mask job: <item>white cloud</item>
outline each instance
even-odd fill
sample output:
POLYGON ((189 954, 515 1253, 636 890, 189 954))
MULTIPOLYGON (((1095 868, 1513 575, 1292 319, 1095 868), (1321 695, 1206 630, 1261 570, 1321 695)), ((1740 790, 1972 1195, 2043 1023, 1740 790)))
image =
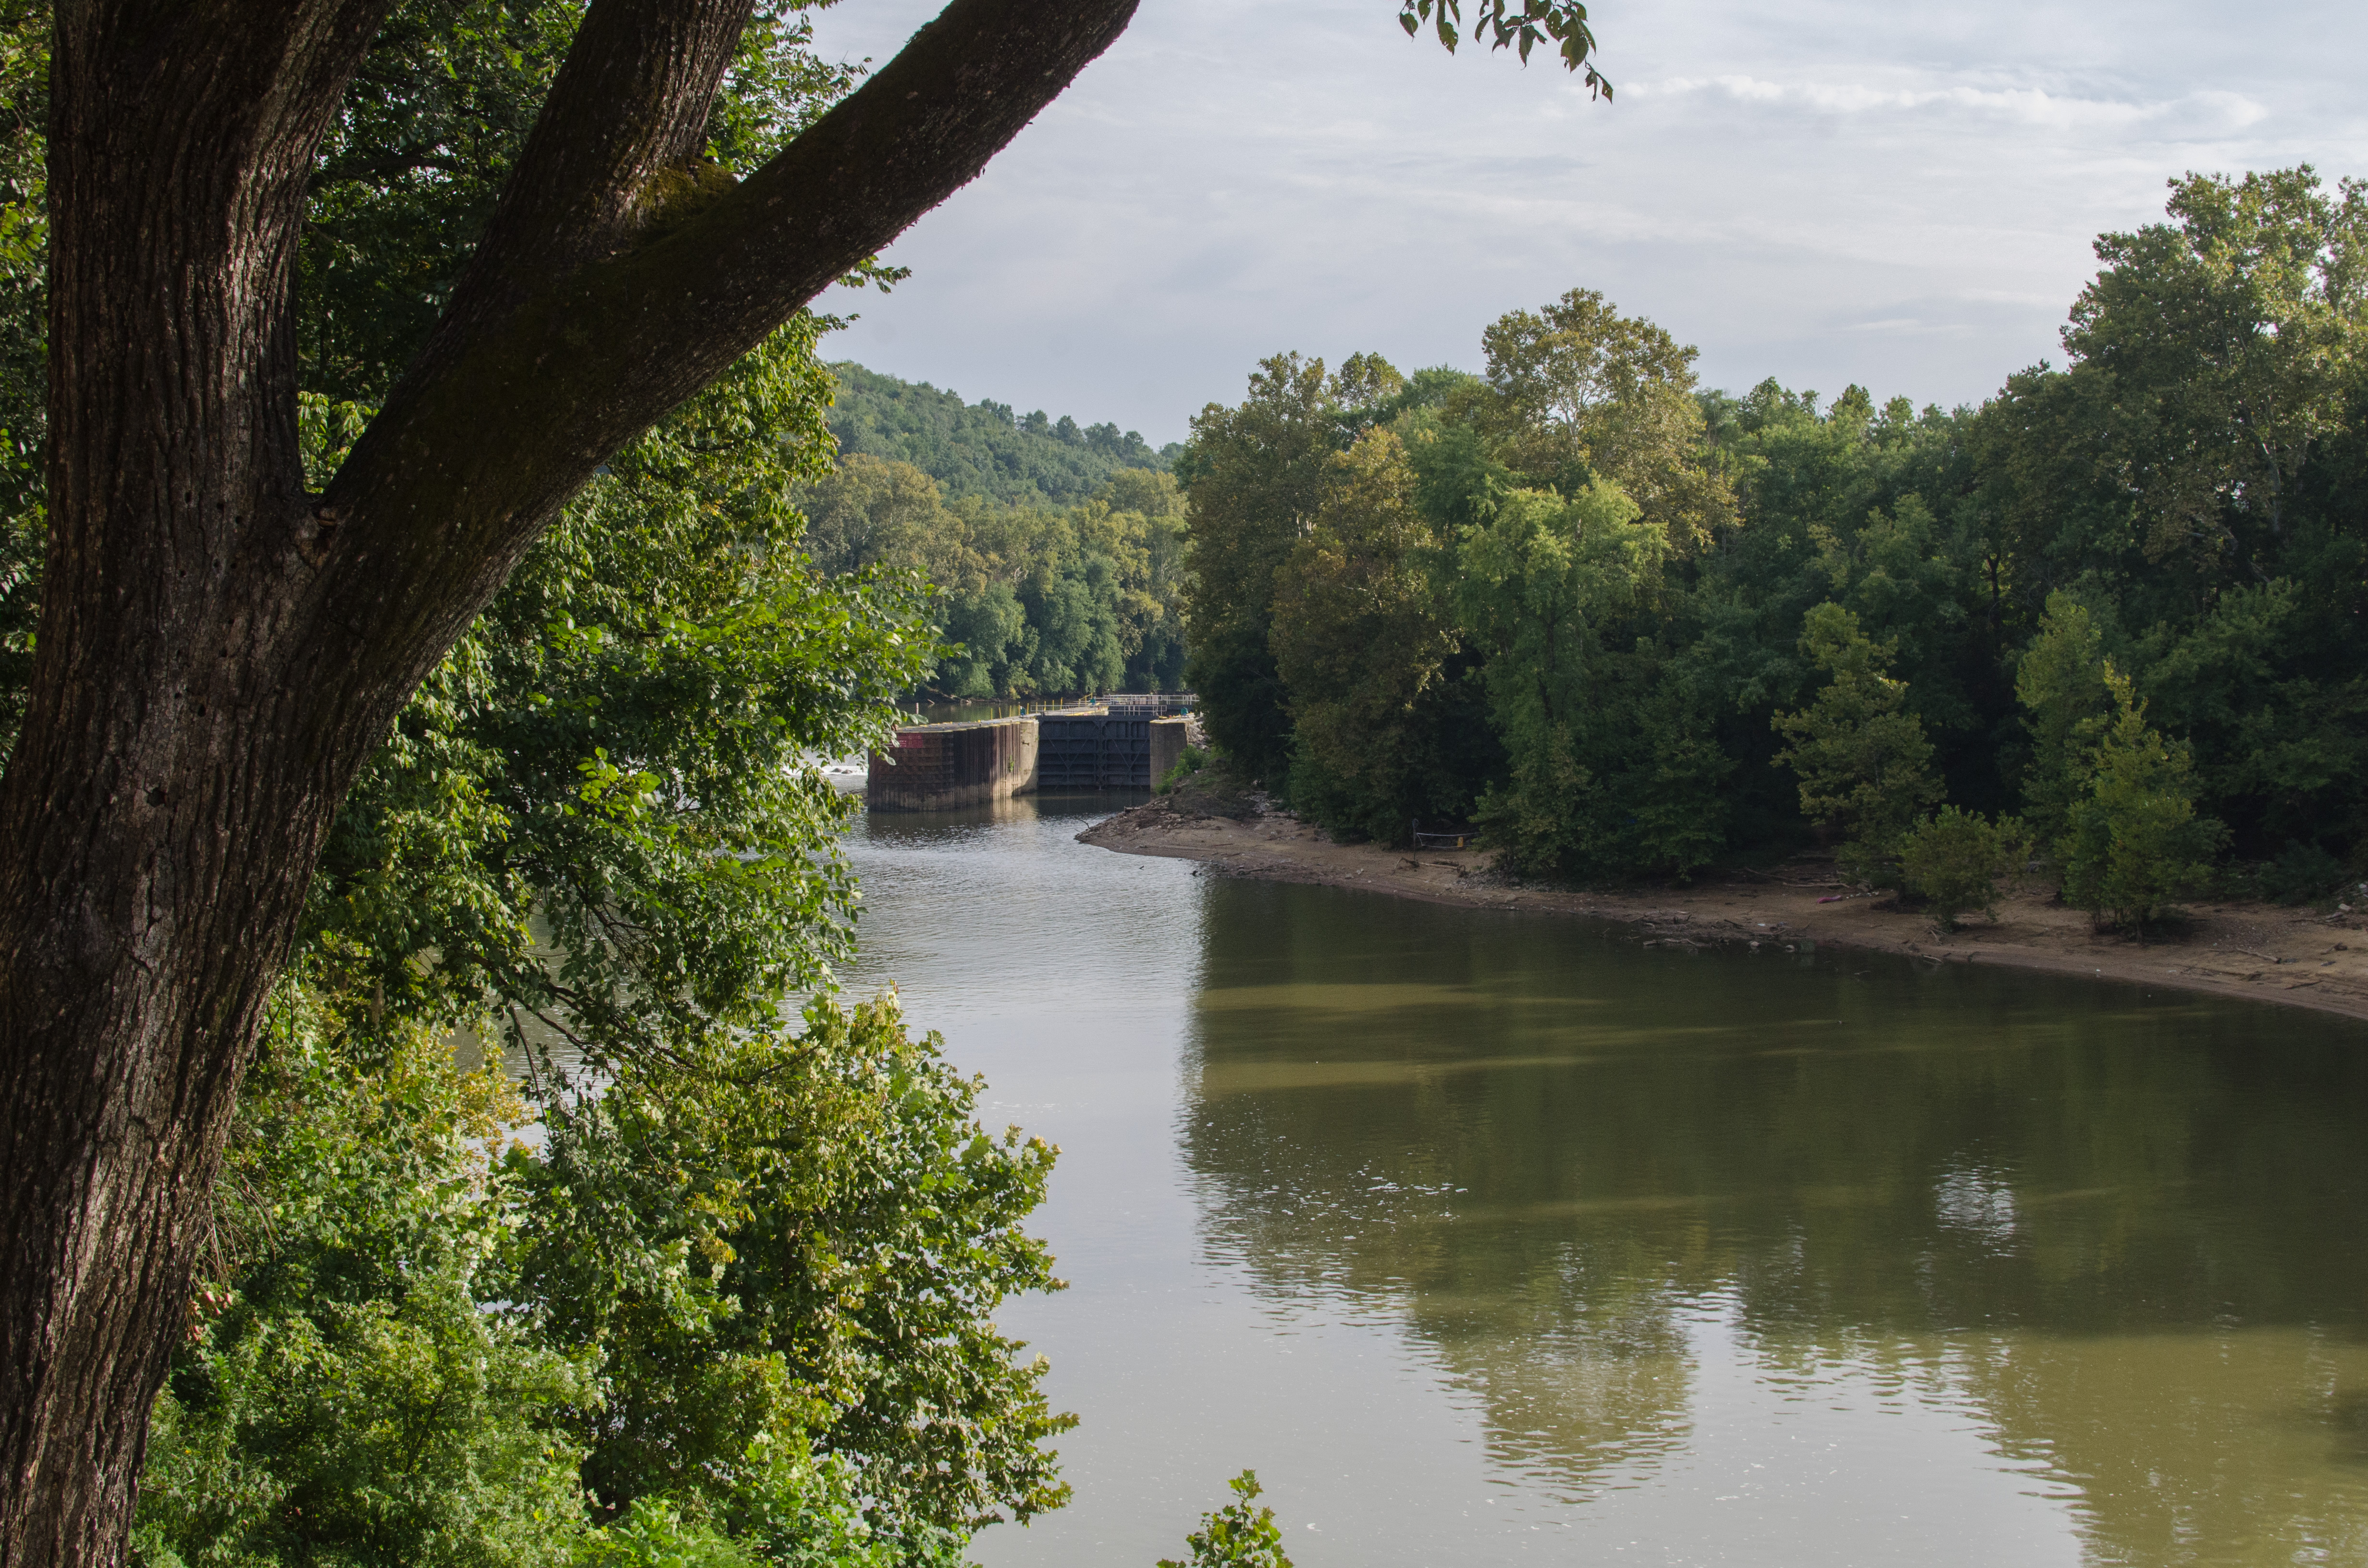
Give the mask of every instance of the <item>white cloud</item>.
POLYGON ((2032 87, 1989 88, 1963 85, 1925 87, 1881 87, 1859 83, 1785 83, 1742 75, 1635 83, 1627 89, 1630 98, 1683 97, 1714 92, 1740 103, 1801 107, 1821 114, 1868 115, 1887 111, 1960 110, 2037 127, 2123 129, 2172 122, 2185 129, 2241 130, 2269 117, 2269 109, 2245 95, 2214 90, 2188 93, 2176 98, 2139 101, 2064 95, 2032 87))
MULTIPOLYGON (((1291 347, 1331 358, 1374 347, 1401 364, 1477 363, 1479 329, 1502 312, 1591 286, 1700 346, 1705 381, 1738 388, 1769 377, 1829 391, 1849 381, 1941 403, 1981 398, 2021 365, 2055 354, 2065 311, 2093 269, 2092 237, 2158 216, 2166 180, 2189 169, 2236 170, 2313 161, 2328 175, 2368 171, 2368 128, 2351 64, 2368 51, 2368 8, 2304 0, 2256 6, 2240 28, 2200 0, 1997 1, 1980 9, 1797 0, 1781 9, 1731 0, 1602 0, 1594 17, 1619 96, 1607 107, 1553 67, 1467 50, 1452 59, 1397 32, 1387 0, 1146 0, 1132 31, 976 182, 919 224, 893 252, 916 274, 831 348, 895 373, 1174 439, 1201 403, 1235 400, 1258 357, 1291 347)), ((847 0, 817 16, 825 46, 883 57, 931 10, 926 0, 847 0)))

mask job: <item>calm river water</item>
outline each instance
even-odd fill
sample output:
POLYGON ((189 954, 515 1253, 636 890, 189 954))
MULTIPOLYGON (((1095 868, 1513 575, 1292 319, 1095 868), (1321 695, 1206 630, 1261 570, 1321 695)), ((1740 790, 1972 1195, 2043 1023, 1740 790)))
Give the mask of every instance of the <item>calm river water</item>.
POLYGON ((991 1079, 987 1116, 1047 1136, 1064 1150, 1041 1221, 1073 1289, 1012 1305, 1002 1321, 1051 1358, 1053 1398, 1084 1418, 1063 1446, 1076 1503, 1030 1528, 990 1528, 973 1549, 986 1568, 1151 1568, 1245 1466, 1258 1471, 1302 1568, 1407 1568, 1505 1562, 1980 1565, 2362 1562, 2368 1549, 2368 1028, 2184 995, 1869 959, 1654 951, 1578 922, 1220 878, 1073 842, 1109 801, 1024 801, 959 815, 870 818, 850 844, 868 897, 852 992, 895 983, 916 1026, 942 1030, 951 1060, 991 1079))

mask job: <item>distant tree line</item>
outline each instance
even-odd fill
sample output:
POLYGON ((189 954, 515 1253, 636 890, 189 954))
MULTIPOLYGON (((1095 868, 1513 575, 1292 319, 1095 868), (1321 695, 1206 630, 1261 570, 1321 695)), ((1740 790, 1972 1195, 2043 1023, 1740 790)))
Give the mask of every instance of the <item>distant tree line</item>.
POLYGON ((1066 507, 1003 504, 975 493, 949 499, 937 479, 910 463, 854 453, 797 494, 808 521, 803 543, 817 571, 828 576, 869 574, 932 586, 931 612, 942 646, 918 689, 941 698, 1004 698, 1180 688, 1185 657, 1180 620, 1184 504, 1172 475, 1143 468, 1116 468, 1090 496, 1066 507))
POLYGON ((986 400, 968 405, 956 392, 901 381, 848 361, 830 367, 837 386, 828 425, 842 452, 906 462, 936 477, 951 499, 976 496, 1015 506, 1056 506, 1080 502, 1098 492, 1121 469, 1167 470, 1179 447, 1154 450, 1137 432, 1106 423, 1081 426, 1068 414, 1053 420, 1042 410, 1019 415, 1008 404, 986 400))
POLYGON ((1827 844, 1854 876, 1918 885, 1952 911, 1987 903, 1994 872, 2035 855, 2053 864, 2068 897, 2111 920, 2142 921, 2237 864, 2262 892, 2302 898, 2368 870, 2368 357, 2361 353, 2368 192, 2303 168, 2174 182, 2166 222, 2098 240, 2100 272, 2072 307, 2063 366, 2025 369, 1979 408, 1918 408, 1852 387, 1829 403, 1767 381, 1740 398, 1697 388, 1691 347, 1586 290, 1500 319, 1485 334, 1486 373, 1397 370, 1364 354, 1333 370, 1290 354, 1262 363, 1239 405, 1206 408, 1175 466, 1188 501, 1190 671, 1219 746, 1337 835, 1402 842, 1414 818, 1474 818, 1518 869, 1579 877, 1682 876, 1716 858, 1827 844))

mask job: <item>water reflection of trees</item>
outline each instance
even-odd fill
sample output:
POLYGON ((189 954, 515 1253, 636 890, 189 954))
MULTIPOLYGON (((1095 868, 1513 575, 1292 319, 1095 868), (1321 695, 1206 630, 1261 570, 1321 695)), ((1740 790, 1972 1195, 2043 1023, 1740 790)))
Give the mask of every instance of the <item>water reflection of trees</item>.
MULTIPOLYGON (((2277 1504, 2277 1465, 2358 1454, 2359 1332, 2368 1295, 2368 1148, 2356 1132, 2368 1095, 2368 1058, 2352 1026, 2203 1003, 2140 1006, 2126 991, 1893 965, 1651 953, 1560 926, 1275 886, 1221 884, 1207 903, 1198 1093, 1184 1136, 1187 1159, 1204 1184, 1208 1245, 1239 1259, 1264 1290, 1369 1303, 1405 1322, 1484 1403, 1498 1458, 1585 1489, 1667 1450, 1684 1434, 1689 1378, 1683 1315, 1715 1294, 1771 1366, 1897 1355, 1976 1400, 2007 1451, 2041 1459, 2080 1485, 2108 1561, 2115 1540, 2168 1540, 2208 1516, 2233 1528, 2248 1508, 2298 1520, 2310 1510, 2277 1504), (2271 1425, 2291 1415, 2291 1444, 2213 1428, 2210 1406, 2243 1386, 2271 1425), (2100 1381, 2127 1375, 2151 1392, 2112 1395, 2100 1381), (2248 1382, 2207 1368, 2252 1363, 2248 1382), (2190 1435, 2164 1412, 2184 1399, 2190 1435)), ((2335 1551, 2349 1525, 2303 1529, 2314 1546, 2335 1551)))

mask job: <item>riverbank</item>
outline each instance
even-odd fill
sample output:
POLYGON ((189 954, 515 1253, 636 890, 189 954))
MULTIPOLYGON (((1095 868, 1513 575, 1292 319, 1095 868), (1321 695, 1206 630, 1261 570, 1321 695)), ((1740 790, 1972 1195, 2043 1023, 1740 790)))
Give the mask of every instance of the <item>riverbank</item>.
POLYGON ((2092 931, 2087 915, 2030 892, 2004 898, 1994 922, 1974 915, 1954 933, 1942 933, 1929 914, 1902 908, 1890 894, 1857 895, 1835 881, 1830 868, 1811 864, 1764 873, 1707 873, 1692 886, 1638 892, 1585 891, 1518 882, 1496 872, 1483 850, 1402 852, 1376 846, 1335 844, 1318 829, 1243 800, 1226 815, 1159 796, 1077 835, 1081 842, 1119 852, 1201 861, 1229 875, 1338 886, 1466 906, 1567 914, 1633 926, 1645 946, 1833 947, 1899 954, 1935 963, 1982 963, 2179 988, 2368 1018, 2368 911, 2324 915, 2312 910, 2231 901, 2197 902, 2178 931, 2146 940, 2092 931))

